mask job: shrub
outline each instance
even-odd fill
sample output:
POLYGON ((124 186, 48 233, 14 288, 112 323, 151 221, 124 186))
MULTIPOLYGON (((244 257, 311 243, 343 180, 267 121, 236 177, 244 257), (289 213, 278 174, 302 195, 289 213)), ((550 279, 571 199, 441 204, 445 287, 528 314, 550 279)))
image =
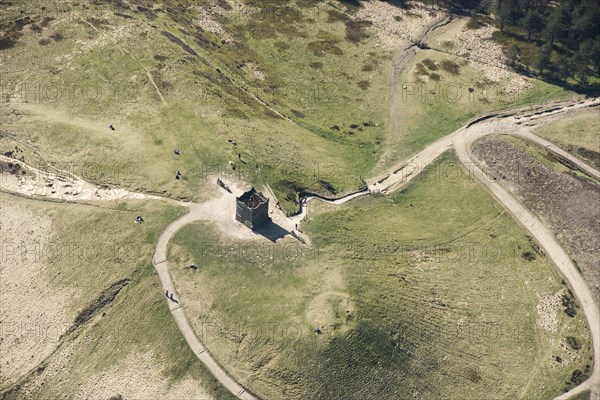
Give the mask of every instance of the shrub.
POLYGON ((444 60, 441 62, 441 66, 443 70, 453 75, 457 75, 460 73, 459 68, 460 70, 460 66, 456 63, 450 60, 444 60))
POLYGON ((343 51, 338 47, 337 47, 335 42, 331 40, 319 40, 308 43, 307 47, 314 55, 318 56, 322 56, 327 53, 335 55, 343 55, 343 51))
POLYGON ((421 63, 420 63, 416 64, 416 66, 418 75, 427 75, 429 74, 427 70, 423 64, 421 63))
POLYGON ((370 85, 369 81, 363 80, 359 82, 358 81, 358 86, 363 90, 367 90, 370 85))
POLYGON ((564 311, 568 316, 573 317, 577 314, 576 305, 574 300, 573 295, 569 289, 568 293, 564 293, 561 298, 563 307, 564 307, 564 311))
POLYGON ((428 59, 423 60, 423 64, 430 70, 432 71, 436 71, 438 68, 438 67, 435 63, 435 62, 428 58, 428 59))
POLYGON ((576 338, 572 336, 568 336, 566 339, 570 347, 575 350, 579 350, 581 348, 581 344, 576 338))
POLYGON ((346 40, 351 42, 357 44, 363 40, 368 38, 371 36, 366 32, 366 28, 372 24, 366 21, 353 21, 349 20, 345 22, 346 28, 346 40))
POLYGON ((521 255, 522 258, 528 261, 532 261, 536 258, 534 253, 529 251, 524 251, 521 255))
POLYGON ((482 22, 476 17, 471 17, 465 26, 466 28, 467 29, 472 30, 477 29, 483 26, 482 22))

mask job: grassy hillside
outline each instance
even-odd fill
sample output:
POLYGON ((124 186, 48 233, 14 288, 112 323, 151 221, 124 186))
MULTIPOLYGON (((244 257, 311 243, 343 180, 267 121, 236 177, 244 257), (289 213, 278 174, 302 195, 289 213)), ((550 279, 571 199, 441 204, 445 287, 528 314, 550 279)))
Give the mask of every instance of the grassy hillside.
MULTIPOLYGON (((229 6, 225 3, 181 3, 168 5, 150 4, 113 6, 101 3, 73 6, 68 13, 49 6, 45 13, 32 11, 28 16, 6 25, 13 39, 1 52, 7 73, 3 77, 3 100, 29 104, 6 104, 3 129, 29 141, 55 163, 88 162, 115 164, 126 158, 137 165, 137 188, 190 198, 199 198, 198 191, 209 175, 223 174, 228 178, 270 183, 288 210, 294 209, 295 193, 304 188, 328 194, 356 189, 379 155, 386 115, 378 100, 385 97, 386 55, 376 49, 374 40, 363 26, 354 26, 334 7, 288 4, 275 11, 264 5, 229 6), (174 182, 173 175, 177 169, 184 173, 182 182, 174 182), (211 24, 221 27, 218 34, 209 30, 211 24), (174 148, 181 149, 181 158, 172 155, 174 148), (236 171, 230 170, 229 160, 237 163, 236 171), (20 109, 19 115, 10 114, 13 106, 20 109), (21 65, 35 59, 25 71, 21 65), (116 132, 106 128, 114 123, 116 132), (236 148, 227 139, 236 140, 236 148)), ((17 8, 7 7, 19 16, 17 8)))
POLYGON ((176 280, 195 325, 215 355, 233 374, 262 396, 270 398, 405 398, 417 393, 420 398, 483 398, 494 392, 496 398, 549 398, 567 389, 574 370, 589 371, 590 351, 589 335, 581 312, 569 318, 560 305, 546 309, 549 299, 571 296, 561 277, 536 246, 482 188, 460 170, 453 155, 445 154, 418 179, 398 194, 388 197, 372 196, 356 200, 339 208, 316 204, 309 223, 300 228, 312 235, 316 251, 285 253, 282 246, 229 240, 209 226, 201 224, 187 226, 176 235, 169 256, 179 266, 196 259, 201 267, 197 272, 174 271, 176 280), (579 350, 569 347, 569 336, 576 338, 579 350), (555 325, 547 325, 548 317, 555 325))

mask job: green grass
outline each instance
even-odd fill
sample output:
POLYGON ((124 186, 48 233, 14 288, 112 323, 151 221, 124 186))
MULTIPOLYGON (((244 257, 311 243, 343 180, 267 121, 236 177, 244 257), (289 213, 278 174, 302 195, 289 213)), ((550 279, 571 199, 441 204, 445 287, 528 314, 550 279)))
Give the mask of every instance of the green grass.
POLYGON ((556 333, 542 330, 537 324, 537 306, 541 296, 567 292, 560 275, 506 212, 475 181, 462 173, 454 156, 447 153, 405 189, 395 195, 362 197, 339 208, 318 203, 312 206, 310 221, 300 228, 311 236, 319 254, 294 259, 242 256, 238 246, 255 243, 224 238, 213 227, 199 223, 185 227, 173 238, 169 258, 178 266, 197 260, 200 271, 175 270, 175 278, 197 330, 210 322, 220 327, 205 339, 212 352, 257 394, 270 398, 320 398, 407 397, 417 391, 424 398, 481 398, 493 392, 500 398, 549 398, 562 392, 575 369, 584 370, 591 353, 589 335, 581 312, 571 319, 558 308, 556 333), (583 345, 570 360, 559 364, 550 356, 559 355, 568 360, 558 344, 575 335, 583 345), (286 326, 300 329, 292 340, 281 333, 286 326), (213 250, 207 251, 207 244, 231 250, 218 254, 213 250), (274 327, 275 334, 265 338, 264 326, 274 327), (324 328, 323 336, 313 333, 316 324, 324 328), (525 252, 533 253, 532 261, 525 260, 525 252))
MULTIPOLYGON (((296 192, 308 189, 326 194, 330 183, 340 192, 356 189, 381 156, 388 118, 386 76, 389 57, 375 49, 370 32, 342 15, 285 5, 275 19, 269 10, 251 9, 255 19, 239 10, 219 21, 235 37, 236 44, 223 44, 214 33, 193 29, 194 9, 185 9, 186 2, 164 1, 171 13, 126 11, 134 20, 118 17, 106 6, 91 6, 96 17, 85 16, 103 35, 78 19, 60 15, 39 34, 25 28, 15 47, 4 51, 7 70, 21 71, 23 65, 37 65, 18 74, 18 79, 77 91, 98 86, 98 96, 31 101, 65 113, 64 121, 17 121, 4 128, 33 144, 27 150, 32 160, 34 147, 55 164, 86 163, 112 168, 131 161, 130 181, 94 176, 90 180, 200 200, 209 174, 256 184, 269 183, 289 213, 294 209, 296 192), (293 121, 281 119, 239 88, 244 88, 293 121), (227 163, 239 154, 248 164, 231 173, 227 163), (73 124, 72 116, 99 127, 99 131, 73 124), (145 72, 150 72, 167 104, 163 104, 145 72), (260 68, 265 80, 253 76, 249 62, 260 68), (116 123, 118 133, 102 132, 108 123, 116 123), (184 173, 181 183, 171 179, 175 169, 184 173), (162 30, 182 40, 186 46, 171 41, 162 30), (240 144, 236 150, 226 141, 230 137, 240 144), (172 149, 181 148, 182 157, 173 157, 172 149), (50 39, 59 32, 65 39, 50 39)), ((543 368, 532 377, 530 359, 538 359, 549 346, 535 329, 504 335, 494 344, 483 334, 468 335, 460 326, 516 328, 535 325, 533 288, 552 292, 563 290, 552 267, 540 257, 526 267, 513 262, 514 251, 493 260, 444 260, 439 264, 416 261, 416 255, 381 255, 378 246, 396 246, 396 240, 433 245, 441 242, 443 254, 456 255, 456 247, 489 242, 488 234, 512 250, 529 242, 512 222, 473 181, 413 184, 400 195, 363 199, 315 217, 306 227, 315 237, 323 259, 311 253, 296 261, 289 258, 225 260, 209 257, 195 276, 189 271, 173 271, 190 304, 196 304, 194 326, 216 320, 229 327, 238 323, 300 327, 295 340, 266 338, 258 333, 233 345, 230 337, 207 338, 225 362, 234 366, 233 374, 246 376, 250 387, 280 398, 352 397, 410 395, 416 390, 430 397, 453 395, 460 385, 474 385, 473 392, 516 394, 526 376, 545 381, 546 393, 532 393, 538 385, 530 384, 531 398, 558 393, 571 366, 558 379, 543 368), (191 295, 212 295, 206 313, 191 295), (325 336, 313 334, 314 322, 331 323, 325 336), (509 293, 502 308, 497 303, 505 292, 509 293), (239 347, 239 353, 229 358, 231 346, 239 347), (431 305, 436 299, 451 306, 447 307, 431 305), (497 376, 508 382, 497 388, 497 376), (528 310, 513 316, 515 307, 528 310), (272 389, 283 382, 282 393, 272 389), (375 217, 387 223, 373 225, 375 217), (553 276, 549 284, 541 276, 553 276)), ((95 300, 103 288, 124 276, 132 279, 103 317, 92 322, 73 343, 78 355, 65 373, 71 375, 66 392, 74 392, 76 382, 117 362, 143 346, 152 346, 163 361, 165 375, 174 380, 187 376, 200 377, 218 398, 227 397, 181 341, 167 312, 150 259, 158 232, 181 212, 163 206, 122 203, 117 211, 60 211, 57 240, 90 243, 123 243, 131 261, 117 263, 111 253, 89 264, 62 261, 49 270, 54 283, 89 288, 73 299, 73 311, 95 300), (132 216, 142 212, 148 223, 131 225, 132 216), (119 347, 109 332, 117 330, 126 345, 119 347)), ((391 138, 393 160, 406 158, 480 113, 567 95, 558 88, 534 81, 535 88, 514 101, 459 103, 410 101, 401 105, 401 133, 391 138)), ((179 261, 202 259, 198 243, 237 244, 220 238, 209 226, 194 223, 177 234, 173 255, 179 261)), ((475 70, 443 66, 428 76, 443 81, 482 79, 475 70)), ((585 343, 575 363, 582 364, 589 345, 578 313, 577 319, 560 321, 585 343)), ((444 56, 424 50, 416 62, 427 57, 430 71, 444 56)), ((55 396, 62 374, 48 382, 44 390, 50 398, 55 396)))
MULTIPOLYGON (((380 107, 381 99, 387 98, 386 71, 389 57, 373 47, 375 40, 363 27, 349 24, 347 19, 329 20, 328 7, 303 1, 302 8, 290 3, 279 10, 289 23, 274 18, 271 9, 233 9, 226 17, 214 16, 234 38, 234 43, 223 43, 215 33, 195 29, 192 22, 198 11, 181 4, 170 4, 169 12, 122 10, 134 19, 115 16, 111 7, 94 5, 83 15, 100 33, 79 19, 78 8, 70 15, 60 14, 39 33, 25 27, 14 48, 3 50, 11 61, 5 68, 16 71, 26 61, 35 57, 38 68, 26 70, 18 79, 59 90, 62 95, 55 102, 43 95, 41 99, 28 97, 31 104, 63 112, 66 121, 43 120, 38 123, 23 121, 7 124, 7 130, 20 136, 33 136, 40 152, 56 163, 101 161, 114 166, 125 158, 139 166, 137 188, 189 199, 201 199, 201 187, 207 184, 207 171, 231 172, 228 165, 240 152, 247 163, 238 167, 251 169, 246 175, 255 175, 255 165, 272 172, 248 183, 270 183, 287 212, 295 211, 296 191, 307 190, 333 195, 327 188, 333 186, 336 193, 356 190, 381 154, 388 109, 380 107), (311 46, 332 42, 343 53, 316 55, 311 46), (76 116, 107 133, 91 132, 67 122, 70 116, 76 116), (282 120, 248 93, 256 96, 294 121, 282 120), (39 46, 39 40, 61 32, 64 39, 39 46), (151 74, 167 104, 163 105, 146 72, 151 74), (177 169, 183 172, 183 180, 175 183, 173 175, 177 169), (263 78, 257 79, 252 72, 251 64, 261 71, 263 78), (231 137, 240 145, 236 150, 226 141, 231 137), (173 148, 182 149, 182 157, 173 158, 173 148), (106 127, 110 123, 116 124, 117 132, 112 134, 106 127), (68 60, 57 67, 56 57, 68 60), (172 40, 161 32, 167 32, 177 38, 172 40)), ((157 6, 147 3, 149 10, 157 6)))
POLYGON ((570 400, 590 400, 591 392, 590 390, 586 390, 570 398, 570 400))
MULTIPOLYGON (((54 102, 47 98, 30 103, 65 113, 62 121, 45 120, 9 122, 5 129, 22 137, 32 137, 39 151, 53 162, 99 162, 117 166, 125 156, 136 168, 136 180, 124 186, 194 200, 203 200, 202 189, 218 174, 227 179, 239 179, 239 168, 248 184, 270 184, 286 212, 296 211, 297 193, 305 189, 330 196, 358 189, 363 179, 420 150, 434 140, 453 131, 471 117, 485 112, 566 96, 560 89, 534 81, 535 90, 519 94, 517 99, 505 98, 486 100, 479 90, 495 90, 485 81, 478 87, 472 102, 466 94, 457 105, 445 101, 423 102, 415 96, 398 103, 399 129, 388 135, 388 73, 391 55, 376 47, 375 29, 355 23, 345 15, 324 4, 304 1, 275 7, 237 6, 222 15, 211 13, 232 38, 229 43, 214 33, 194 28, 199 12, 187 2, 169 3, 169 12, 156 11, 157 5, 146 3, 147 10, 121 10, 134 19, 119 17, 110 6, 91 6, 84 16, 100 33, 78 18, 77 8, 70 16, 60 14, 39 33, 24 28, 14 47, 6 50, 8 70, 20 70, 20 66, 35 57, 37 68, 25 70, 19 79, 60 89, 63 96, 54 102), (96 133, 68 122, 73 115, 99 128, 96 133), (64 39, 39 46, 39 40, 60 32, 64 39), (227 162, 236 161, 238 152, 247 164, 239 163, 235 174, 227 162), (385 161, 377 164, 386 146, 392 148, 385 161), (163 104, 147 73, 151 75, 167 105, 163 104), (291 120, 279 119, 268 107, 273 108, 291 120), (176 170, 183 172, 182 181, 172 179, 176 170), (117 125, 116 134, 105 128, 110 123, 117 125), (173 157, 173 148, 182 150, 182 157, 173 157), (240 145, 235 149, 226 139, 234 139, 240 145), (57 67, 56 57, 66 60, 57 67)), ((415 62, 426 59, 435 71, 425 68, 430 78, 442 83, 461 81, 472 87, 482 77, 479 71, 447 63, 451 57, 424 50, 415 62)), ((200 5, 211 11, 216 6, 205 1, 200 5)), ((415 81, 411 71, 402 80, 415 81)), ((120 186, 121 182, 99 181, 120 186)))
POLYGON ((535 133, 554 143, 563 149, 570 152, 597 167, 600 167, 600 119, 596 110, 589 111, 580 113, 569 118, 549 122, 535 129, 535 133))
POLYGON ((398 116, 398 129, 392 133, 387 143, 392 151, 387 164, 409 158, 436 140, 451 133, 472 118, 479 115, 548 101, 569 98, 570 93, 559 87, 537 80, 530 80, 532 87, 518 93, 507 93, 506 89, 509 81, 505 80, 498 83, 491 82, 473 65, 467 64, 460 58, 431 50, 418 51, 413 62, 408 65, 404 74, 399 80, 402 84, 396 88, 399 99, 396 109, 398 116), (433 63, 440 68, 433 72, 422 63, 433 63), (434 73, 439 77, 439 81, 431 80, 434 73))

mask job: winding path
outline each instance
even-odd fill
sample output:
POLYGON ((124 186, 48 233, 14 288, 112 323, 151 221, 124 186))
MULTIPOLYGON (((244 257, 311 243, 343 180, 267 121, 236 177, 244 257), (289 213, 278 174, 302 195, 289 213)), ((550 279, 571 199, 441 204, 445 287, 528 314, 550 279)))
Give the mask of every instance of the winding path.
MULTIPOLYGON (((593 99, 588 101, 544 106, 539 110, 491 115, 485 121, 480 117, 431 144, 409 160, 397 164, 388 171, 370 180, 365 191, 353 193, 340 199, 320 200, 333 204, 343 204, 357 197, 372 193, 391 193, 402 188, 444 152, 454 147, 461 164, 480 181, 483 185, 543 247, 547 255, 567 279, 584 311, 592 337, 594 364, 591 377, 585 382, 556 398, 562 400, 587 390, 600 388, 600 312, 585 281, 572 262, 570 258, 549 230, 513 196, 478 166, 471 153, 472 143, 489 134, 511 134, 520 136, 540 145, 566 159, 591 176, 600 179, 600 172, 589 165, 534 134, 529 127, 543 122, 545 118, 580 108, 600 105, 600 99, 593 99)), ((168 243, 181 228, 194 221, 211 220, 231 229, 230 221, 216 220, 220 217, 214 214, 214 204, 224 198, 232 204, 233 194, 223 193, 221 197, 201 204, 185 203, 190 212, 169 225, 160 235, 153 258, 153 264, 159 276, 163 290, 175 291, 167 260, 168 243)), ((197 337, 182 307, 165 299, 181 333, 194 353, 219 382, 238 398, 246 400, 257 399, 223 369, 197 337)), ((70 185, 78 186, 80 191, 67 200, 76 201, 90 200, 105 201, 120 198, 148 199, 165 201, 165 198, 119 190, 111 192, 99 192, 101 198, 95 198, 97 188, 74 176, 70 185)), ((396 85, 399 73, 415 53, 415 44, 408 44, 395 60, 390 80, 391 85, 396 85)), ((280 223, 287 230, 306 216, 307 208, 302 206, 301 213, 280 223)), ((446 23, 445 15, 417 34, 417 40, 424 40, 434 27, 446 23)), ((396 124, 393 112, 396 93, 393 89, 390 94, 392 121, 390 125, 392 132, 396 124)), ((284 118, 289 120, 255 96, 250 94, 253 98, 284 118)), ((44 193, 43 196, 50 198, 62 198, 60 193, 44 193)), ((85 129, 97 129, 94 124, 85 125, 85 129)), ((307 196, 307 202, 317 197, 307 196)), ((4 157, 0 157, 5 161, 10 161, 4 157)))
MULTIPOLYGON (((511 134, 524 137, 560 154, 581 169, 596 177, 600 176, 599 172, 574 156, 561 150, 534 134, 521 123, 526 120, 531 122, 534 117, 523 117, 515 113, 513 116, 502 115, 477 123, 470 122, 450 135, 436 141, 408 161, 399 164, 388 173, 374 179, 369 183, 367 191, 357 192, 340 199, 324 200, 317 197, 307 197, 307 201, 315 199, 333 204, 343 204, 357 197, 375 192, 391 193, 403 187, 445 151, 453 147, 462 165, 481 182, 484 186, 542 246, 550 260, 554 263, 569 282, 585 314, 591 332, 594 356, 594 365, 592 376, 585 382, 557 398, 562 400, 588 389, 600 387, 600 313, 587 284, 557 240, 547 228, 513 196, 478 166, 471 154, 471 147, 474 142, 489 134, 511 134)), ((195 335, 181 307, 177 306, 170 308, 178 326, 190 346, 198 357, 224 386, 241 399, 256 399, 248 392, 223 369, 206 350, 195 335)), ((168 243, 174 234, 186 224, 200 220, 214 220, 210 203, 190 204, 190 213, 169 225, 159 239, 153 261, 162 283, 164 290, 170 290, 174 287, 170 276, 166 259, 168 243)), ((559 110, 555 112, 556 105, 547 107, 551 112, 543 113, 546 117, 574 109, 600 105, 600 99, 593 99, 588 101, 561 105, 559 110)), ((302 212, 289 220, 295 223, 305 217, 308 208, 303 207, 302 212)), ((540 120, 536 113, 536 119, 540 120)))
MULTIPOLYGON (((594 390, 600 387, 600 313, 587 284, 567 254, 549 230, 511 194, 480 168, 471 153, 473 143, 484 136, 492 134, 508 134, 520 136, 538 144, 566 159, 578 168, 593 177, 600 178, 600 172, 579 159, 532 133, 531 129, 554 116, 589 107, 600 106, 600 97, 584 101, 554 104, 476 118, 454 132, 434 142, 410 159, 397 164, 387 172, 370 180, 365 190, 349 194, 342 198, 328 200, 313 196, 306 196, 306 202, 316 199, 339 205, 369 193, 391 193, 402 188, 444 152, 454 147, 460 162, 467 171, 480 181, 484 186, 542 246, 548 256, 569 282, 585 314, 592 337, 594 365, 591 377, 585 382, 556 398, 562 400, 587 390, 594 390)), ((234 235, 244 236, 248 230, 235 223, 230 217, 234 211, 234 197, 242 191, 234 185, 232 194, 220 190, 221 195, 202 203, 183 203, 164 198, 116 189, 116 195, 93 199, 97 201, 105 201, 117 198, 133 198, 166 201, 189 207, 190 212, 169 225, 159 237, 153 261, 164 290, 174 291, 174 285, 169 272, 167 257, 168 243, 179 229, 193 221, 211 221, 218 224, 222 230, 234 235)), ((184 338, 192 350, 219 382, 238 398, 246 400, 257 399, 222 368, 197 337, 186 316, 183 308, 165 299, 184 338)), ((71 176, 70 184, 76 183, 82 189, 79 194, 68 195, 70 201, 89 201, 95 187, 81 178, 71 176)), ((285 218, 274 209, 272 215, 278 224, 289 233, 295 224, 306 216, 307 207, 302 207, 301 213, 291 218, 285 218)), ((44 197, 63 198, 60 193, 45 193, 44 197)), ((20 162, 18 162, 36 175, 40 172, 20 162)), ((4 161, 16 161, 1 156, 4 161)))
MULTIPOLYGON (((223 369, 207 350, 205 346, 200 342, 189 322, 181 305, 166 300, 169 304, 170 311, 176 322, 178 327, 191 349, 218 381, 232 393, 242 400, 257 400, 254 396, 248 392, 233 378, 223 369)), ((177 231, 184 226, 194 221, 207 219, 207 212, 210 212, 209 207, 196 204, 190 204, 190 213, 171 223, 160 236, 153 259, 153 263, 161 281, 164 290, 170 290, 172 293, 174 286, 168 269, 167 256, 167 247, 170 240, 177 231)))
MULTIPOLYGON (((408 160, 398 163, 387 172, 373 178, 367 182, 367 190, 349 194, 343 198, 326 200, 313 196, 306 196, 306 202, 315 199, 339 205, 369 193, 391 193, 403 187, 448 149, 454 148, 461 164, 480 181, 483 185, 543 247, 547 255, 567 279, 584 311, 591 332, 594 357, 594 365, 591 378, 556 399, 563 400, 586 390, 600 388, 600 312, 585 281, 572 262, 570 258, 549 230, 513 196, 478 166, 471 153, 472 143, 489 134, 510 134, 523 137, 570 161, 582 171, 600 180, 600 172, 577 158, 532 133, 530 127, 542 123, 546 118, 573 110, 600 105, 600 99, 549 105, 478 117, 449 135, 436 141, 408 160)), ((104 191, 72 175, 69 188, 77 186, 77 194, 69 189, 56 193, 48 190, 36 195, 48 198, 58 198, 73 201, 107 201, 119 198, 129 198, 168 201, 189 207, 190 212, 169 225, 159 237, 153 260, 153 264, 160 278, 163 290, 174 292, 174 285, 170 275, 167 259, 168 243, 178 230, 191 222, 204 220, 218 223, 224 229, 236 231, 235 222, 223 219, 223 215, 231 216, 231 210, 215 216, 215 204, 222 208, 224 203, 234 204, 232 194, 223 192, 219 198, 199 204, 178 202, 157 196, 114 189, 104 191)), ((257 399, 223 369, 197 337, 182 307, 165 299, 181 333, 192 350, 219 382, 238 398, 247 400, 257 399)), ((394 63, 391 80, 394 85, 398 75, 416 50, 412 44, 407 46, 394 63)), ((289 219, 279 218, 277 223, 289 232, 293 230, 293 226, 307 215, 307 207, 302 207, 299 214, 289 219)), ((441 17, 417 35, 417 39, 423 40, 434 27, 445 23, 447 18, 441 17)), ((40 176, 40 172, 20 162, 23 167, 40 176)), ((7 189, 20 194, 33 195, 20 192, 16 186, 7 189)), ((0 156, 1 160, 15 162, 15 160, 0 156)), ((392 92, 390 102, 395 102, 392 92)), ((96 126, 85 126, 90 129, 96 126)))

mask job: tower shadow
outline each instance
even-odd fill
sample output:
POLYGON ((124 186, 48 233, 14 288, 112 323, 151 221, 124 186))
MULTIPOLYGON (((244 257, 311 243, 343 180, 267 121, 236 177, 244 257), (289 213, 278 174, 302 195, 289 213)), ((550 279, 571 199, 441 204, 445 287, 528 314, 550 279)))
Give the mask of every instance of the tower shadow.
POLYGON ((284 237, 285 236, 291 234, 291 232, 270 220, 263 224, 253 229, 253 232, 262 236, 273 242, 284 237))

